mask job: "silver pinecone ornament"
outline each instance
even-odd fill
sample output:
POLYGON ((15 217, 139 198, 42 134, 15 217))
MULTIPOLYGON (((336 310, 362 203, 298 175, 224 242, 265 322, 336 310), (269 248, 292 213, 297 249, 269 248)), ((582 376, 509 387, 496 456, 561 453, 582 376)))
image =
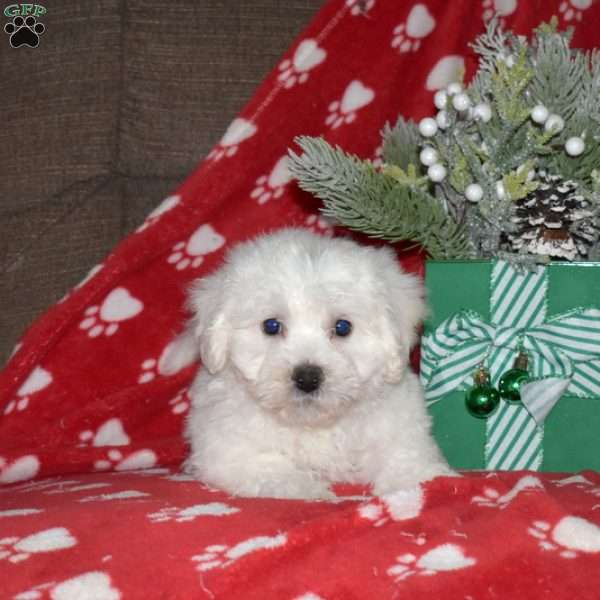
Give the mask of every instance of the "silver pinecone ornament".
POLYGON ((538 188, 523 198, 516 201, 511 221, 514 229, 504 234, 504 248, 515 252, 541 255, 570 260, 586 259, 590 248, 596 240, 596 228, 594 222, 594 215, 590 201, 579 192, 577 183, 571 180, 563 180, 560 176, 551 174, 542 170, 537 173, 535 178, 540 182, 538 188))

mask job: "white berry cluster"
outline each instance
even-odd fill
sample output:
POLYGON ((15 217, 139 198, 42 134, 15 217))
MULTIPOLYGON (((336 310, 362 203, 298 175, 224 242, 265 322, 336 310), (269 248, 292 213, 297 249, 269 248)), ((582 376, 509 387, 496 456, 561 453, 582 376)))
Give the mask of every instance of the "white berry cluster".
MULTIPOLYGON (((531 114, 531 119, 536 123, 544 126, 545 131, 551 131, 560 132, 564 127, 564 120, 560 115, 552 114, 544 105, 540 104, 533 107, 531 114)), ((565 143, 565 150, 568 155, 573 157, 581 155, 585 149, 585 143, 583 137, 573 136, 568 139, 565 143)))
MULTIPOLYGON (((486 103, 480 103, 474 106, 470 98, 460 83, 453 82, 444 89, 437 91, 434 96, 434 103, 438 111, 435 118, 428 117, 421 120, 418 127, 421 134, 424 138, 432 138, 440 130, 446 130, 452 123, 451 115, 448 111, 450 106, 454 109, 459 117, 466 118, 473 118, 487 123, 492 117, 492 110, 490 105, 486 103)), ((423 165, 428 166, 427 175, 432 181, 438 183, 444 180, 447 174, 447 169, 439 160, 439 154, 432 145, 425 145, 420 154, 420 159, 423 165)), ((473 183, 465 188, 465 197, 472 202, 479 202, 483 196, 483 189, 479 184, 473 183)))

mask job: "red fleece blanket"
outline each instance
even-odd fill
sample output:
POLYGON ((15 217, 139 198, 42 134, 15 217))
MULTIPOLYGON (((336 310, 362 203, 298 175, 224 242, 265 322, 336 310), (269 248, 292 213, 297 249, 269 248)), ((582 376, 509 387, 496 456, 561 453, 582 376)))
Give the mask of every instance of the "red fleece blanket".
MULTIPOLYGON (((0 484, 52 476, 53 482, 5 488, 0 494, 0 598, 21 598, 188 598, 192 597, 363 598, 408 597, 498 598, 535 597, 599 597, 598 511, 598 475, 554 483, 550 476, 496 474, 433 482, 427 489, 424 507, 415 508, 418 495, 337 505, 230 499, 190 482, 123 472, 131 469, 177 467, 186 453, 180 432, 189 404, 186 390, 196 369, 189 368, 169 378, 162 373, 161 356, 184 320, 183 299, 188 283, 217 267, 227 246, 267 230, 295 224, 332 235, 332 225, 318 215, 318 203, 297 189, 286 168, 286 152, 296 134, 320 135, 354 153, 378 160, 381 128, 400 114, 417 119, 433 113, 432 94, 452 80, 464 68, 469 78, 476 63, 468 44, 482 30, 496 7, 507 27, 522 35, 556 13, 562 26, 575 25, 574 46, 593 48, 600 40, 600 5, 587 0, 425 0, 334 0, 326 4, 310 26, 291 47, 200 167, 99 265, 26 333, 0 377, 0 484), (97 588, 104 594, 85 595, 83 590, 97 588)), ((420 271, 422 257, 416 251, 401 258, 407 270, 420 271)))

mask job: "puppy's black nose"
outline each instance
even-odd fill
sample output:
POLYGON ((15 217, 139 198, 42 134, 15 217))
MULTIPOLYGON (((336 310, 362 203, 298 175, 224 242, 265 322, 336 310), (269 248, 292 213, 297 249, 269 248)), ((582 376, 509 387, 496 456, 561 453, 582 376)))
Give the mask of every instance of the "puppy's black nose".
POLYGON ((296 388, 306 393, 314 392, 319 388, 323 380, 323 371, 321 367, 308 364, 303 364, 294 368, 292 375, 292 380, 294 381, 296 388))

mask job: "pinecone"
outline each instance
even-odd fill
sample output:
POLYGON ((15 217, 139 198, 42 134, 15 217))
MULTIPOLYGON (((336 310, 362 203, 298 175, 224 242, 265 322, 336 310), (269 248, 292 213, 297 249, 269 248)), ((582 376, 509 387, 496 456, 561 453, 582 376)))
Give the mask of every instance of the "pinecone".
POLYGON ((516 201, 514 211, 511 219, 514 229, 503 234, 503 245, 505 249, 516 252, 543 255, 570 260, 585 259, 591 246, 595 241, 597 233, 590 201, 578 192, 578 184, 571 180, 564 180, 559 176, 540 170, 535 177, 540 183, 539 187, 524 198, 516 201))

